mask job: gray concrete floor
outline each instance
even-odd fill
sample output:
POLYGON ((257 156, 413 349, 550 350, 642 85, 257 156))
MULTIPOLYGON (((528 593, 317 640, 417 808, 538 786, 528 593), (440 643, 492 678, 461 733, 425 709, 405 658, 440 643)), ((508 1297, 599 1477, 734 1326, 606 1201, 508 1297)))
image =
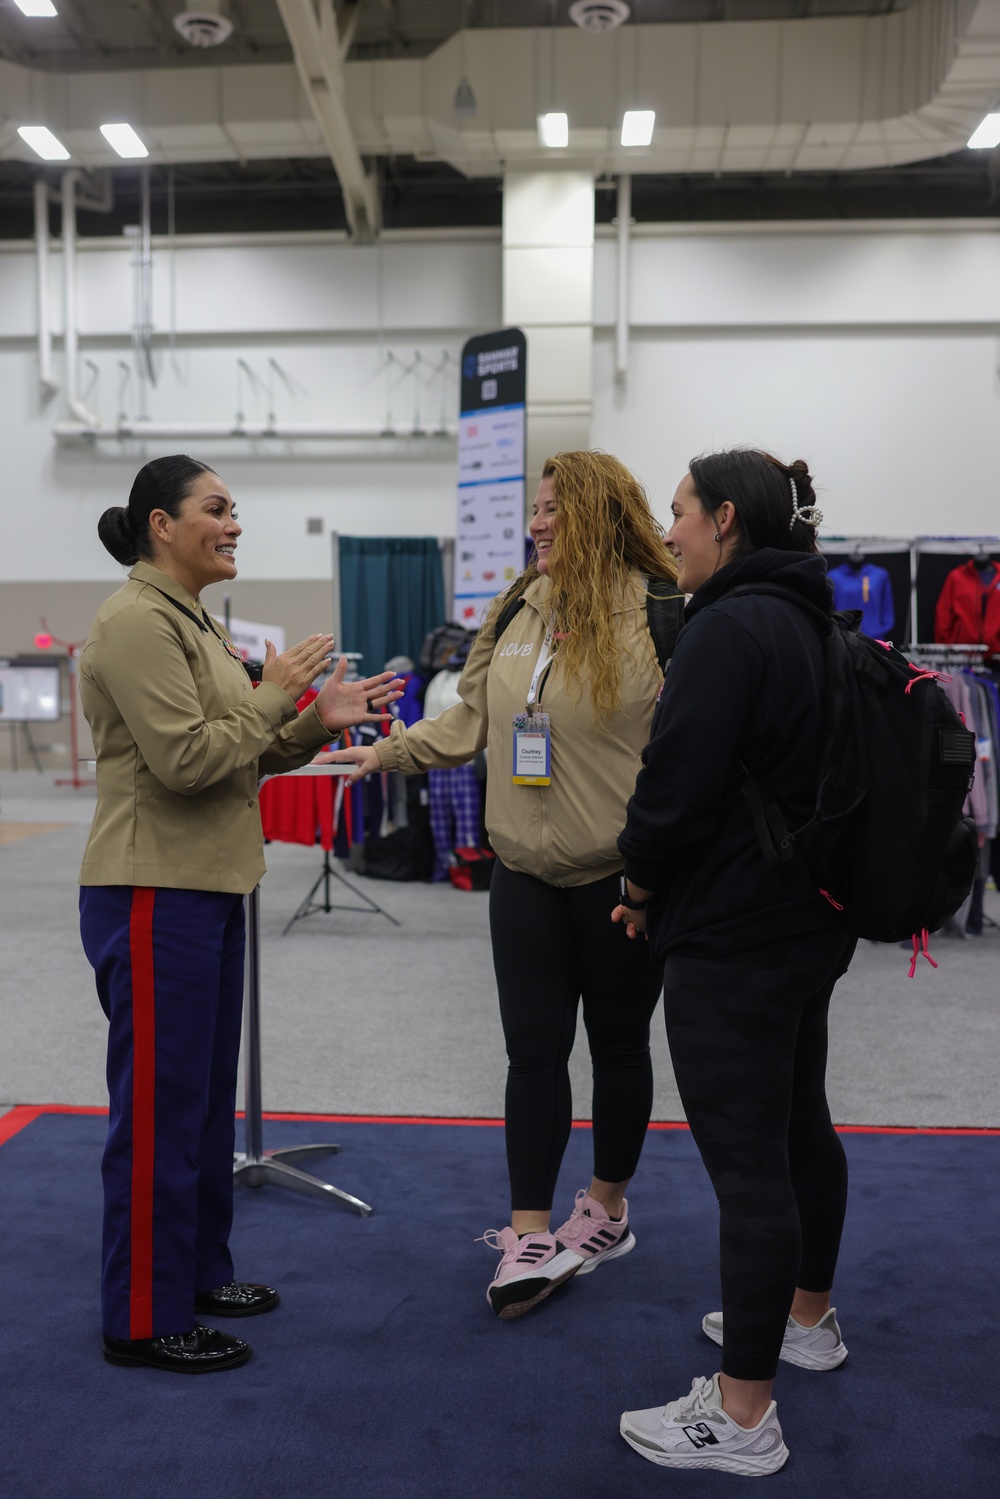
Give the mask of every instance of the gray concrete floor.
MULTIPOLYGON (((487 926, 487 897, 441 887, 350 879, 402 922, 398 929, 377 914, 338 911, 311 916, 283 937, 280 932, 322 867, 321 851, 271 844, 262 892, 263 1078, 266 1110, 494 1118, 503 1114, 504 1050, 497 1016, 487 926)), ((862 943, 850 972, 837 989, 832 1010, 829 1090, 834 1116, 839 1123, 935 1127, 1000 1127, 997 1075, 1000 1056, 1000 930, 989 928, 980 939, 938 938, 932 946, 941 968, 921 964, 916 979, 907 980, 908 956, 898 948, 862 943)), ((92 791, 53 786, 51 777, 0 772, 0 823, 45 825, 43 830, 0 845, 0 911, 4 958, 0 975, 0 1108, 23 1102, 103 1106, 105 1025, 78 938, 76 876, 94 804, 92 791)), ((682 1119, 658 1010, 653 1025, 656 1119, 682 1119)), ((576 1117, 589 1117, 589 1081, 585 1040, 580 1035, 572 1065, 576 1117)), ((990 893, 987 909, 1000 921, 1000 898, 990 893)))

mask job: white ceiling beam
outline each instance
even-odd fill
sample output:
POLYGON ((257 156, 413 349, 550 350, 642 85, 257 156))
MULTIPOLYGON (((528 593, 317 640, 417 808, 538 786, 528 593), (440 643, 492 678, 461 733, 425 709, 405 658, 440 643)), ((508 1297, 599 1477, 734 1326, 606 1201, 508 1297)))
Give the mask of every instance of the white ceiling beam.
POLYGON ((299 78, 320 127, 343 192, 346 214, 352 235, 361 243, 372 242, 378 230, 378 199, 373 179, 366 173, 347 111, 344 71, 344 52, 331 0, 319 0, 319 12, 312 0, 275 0, 292 46, 299 78))

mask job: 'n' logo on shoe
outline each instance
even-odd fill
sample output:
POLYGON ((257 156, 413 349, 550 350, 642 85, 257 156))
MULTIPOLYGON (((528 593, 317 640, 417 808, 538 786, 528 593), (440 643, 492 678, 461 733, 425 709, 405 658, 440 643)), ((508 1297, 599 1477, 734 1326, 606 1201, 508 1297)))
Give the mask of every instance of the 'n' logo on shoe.
POLYGON ((712 1445, 718 1445, 718 1439, 707 1423, 701 1422, 693 1425, 685 1425, 682 1430, 697 1450, 712 1445))

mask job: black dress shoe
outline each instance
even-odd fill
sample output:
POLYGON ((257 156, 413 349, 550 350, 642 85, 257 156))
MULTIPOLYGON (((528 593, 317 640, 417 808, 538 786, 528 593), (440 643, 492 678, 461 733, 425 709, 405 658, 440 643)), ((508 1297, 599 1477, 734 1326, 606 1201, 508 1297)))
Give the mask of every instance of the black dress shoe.
POLYGON ((251 1347, 239 1339, 214 1329, 196 1325, 191 1332, 181 1335, 135 1340, 116 1339, 105 1336, 103 1342, 104 1360, 116 1365, 145 1367, 192 1374, 228 1370, 244 1364, 251 1356, 251 1347))
POLYGON ((197 1314, 216 1317, 249 1317, 273 1310, 280 1304, 280 1296, 276 1290, 264 1285, 234 1282, 222 1287, 195 1297, 195 1310, 197 1314))

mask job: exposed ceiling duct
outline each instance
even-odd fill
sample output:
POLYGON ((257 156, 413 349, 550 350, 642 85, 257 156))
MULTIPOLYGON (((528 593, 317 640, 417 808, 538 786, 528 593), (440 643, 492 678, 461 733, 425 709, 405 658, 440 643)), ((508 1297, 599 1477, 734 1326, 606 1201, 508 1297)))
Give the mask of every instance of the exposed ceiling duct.
MULTIPOLYGON (((347 62, 328 0, 317 11, 311 0, 279 0, 296 50, 296 69, 282 65, 144 71, 141 77, 141 131, 154 163, 257 159, 330 154, 341 180, 356 234, 375 232, 375 193, 362 158, 399 155, 448 162, 467 176, 499 176, 505 170, 558 162, 599 172, 651 173, 843 171, 923 160, 956 151, 1000 96, 1000 0, 926 0, 895 14, 705 25, 627 25, 607 35, 558 26, 545 30, 469 30, 455 35, 426 58, 347 62), (639 107, 657 112, 651 145, 631 150, 619 145, 622 112, 639 107), (557 153, 539 146, 536 117, 549 108, 569 115, 569 146, 557 153), (464 80, 476 101, 476 114, 456 117, 453 104, 464 80)), ((81 73, 59 79, 0 62, 0 88, 6 120, 0 127, 0 156, 29 158, 15 126, 38 117, 37 100, 48 99, 44 118, 83 168, 108 164, 109 151, 97 128, 110 112, 131 118, 137 79, 126 73, 81 73)))

